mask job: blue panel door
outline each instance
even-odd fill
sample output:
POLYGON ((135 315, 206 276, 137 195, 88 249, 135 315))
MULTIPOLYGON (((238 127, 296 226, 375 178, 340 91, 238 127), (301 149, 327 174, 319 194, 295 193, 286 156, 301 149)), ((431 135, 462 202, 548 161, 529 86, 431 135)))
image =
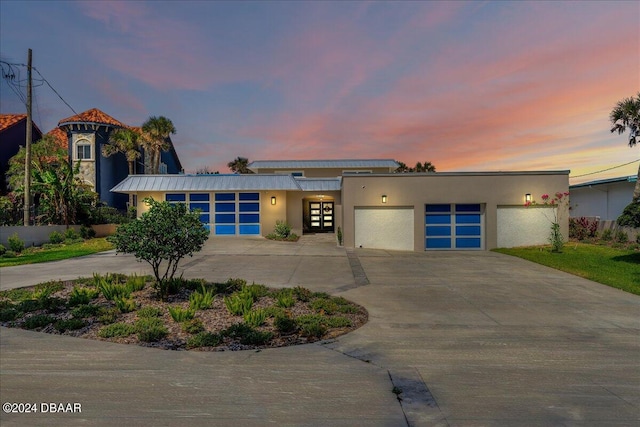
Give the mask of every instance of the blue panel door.
POLYGON ((425 206, 425 249, 430 250, 456 249, 460 250, 483 249, 483 216, 481 204, 434 204, 425 206))

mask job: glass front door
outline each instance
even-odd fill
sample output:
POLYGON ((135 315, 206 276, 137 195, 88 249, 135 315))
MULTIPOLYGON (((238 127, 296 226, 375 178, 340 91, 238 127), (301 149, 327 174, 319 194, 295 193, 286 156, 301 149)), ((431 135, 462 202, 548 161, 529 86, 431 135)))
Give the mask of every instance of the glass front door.
POLYGON ((310 231, 317 232, 329 232, 334 230, 334 202, 314 201, 309 202, 310 226, 310 231))

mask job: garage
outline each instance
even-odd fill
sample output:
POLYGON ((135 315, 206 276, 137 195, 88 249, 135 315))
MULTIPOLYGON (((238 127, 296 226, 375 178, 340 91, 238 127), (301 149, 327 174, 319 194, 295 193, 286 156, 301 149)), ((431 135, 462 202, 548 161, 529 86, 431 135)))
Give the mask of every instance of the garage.
POLYGON ((366 208, 362 207, 354 209, 355 217, 355 246, 364 248, 414 251, 414 212, 413 208, 366 208))
POLYGON ((484 206, 480 204, 426 204, 425 209, 425 250, 478 250, 484 248, 484 206))

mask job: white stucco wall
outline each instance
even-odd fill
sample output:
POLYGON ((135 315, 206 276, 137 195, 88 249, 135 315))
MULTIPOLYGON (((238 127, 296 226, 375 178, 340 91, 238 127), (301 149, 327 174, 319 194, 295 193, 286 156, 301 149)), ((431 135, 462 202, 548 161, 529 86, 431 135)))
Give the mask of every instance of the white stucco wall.
POLYGON ((519 206, 499 206, 497 210, 497 227, 498 231, 497 240, 497 246, 506 248, 511 247, 538 245, 548 244, 551 230, 551 226, 557 208, 536 206, 527 207, 519 206))

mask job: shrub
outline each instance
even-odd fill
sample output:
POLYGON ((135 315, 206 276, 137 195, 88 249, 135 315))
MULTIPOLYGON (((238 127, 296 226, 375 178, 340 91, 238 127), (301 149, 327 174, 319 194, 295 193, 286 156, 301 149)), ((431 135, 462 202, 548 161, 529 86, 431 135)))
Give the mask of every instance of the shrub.
POLYGON ((128 313, 136 310, 137 306, 135 300, 122 296, 118 296, 113 300, 118 311, 122 313, 128 313))
POLYGON ((192 334, 197 334, 204 331, 204 326, 201 319, 195 318, 186 321, 182 323, 182 330, 187 333, 192 334))
POLYGON ((17 254, 21 253, 24 249, 25 248, 24 241, 20 239, 17 233, 17 232, 9 236, 7 240, 8 240, 9 249, 17 254))
POLYGON ((611 241, 613 237, 613 233, 611 229, 604 229, 601 235, 601 240, 606 242, 611 241))
POLYGON ((73 228, 67 228, 64 234, 65 240, 75 240, 80 238, 81 237, 79 233, 73 228))
POLYGON ((291 234, 291 230, 292 228, 286 221, 277 220, 276 225, 274 229, 274 234, 278 237, 284 239, 286 239, 291 234))
POLYGON ((590 221, 585 217, 581 217, 577 218, 569 218, 569 237, 579 240, 583 240, 587 238, 591 238, 596 237, 597 233, 598 225, 598 221, 590 221))
POLYGON ((129 222, 129 218, 124 214, 119 211, 115 208, 106 206, 99 206, 91 210, 91 214, 90 219, 91 224, 121 224, 129 222))
POLYGON ((635 227, 640 227, 640 199, 636 199, 631 203, 624 208, 622 213, 617 219, 617 224, 621 226, 627 226, 637 228, 635 227))
POLYGON ((32 292, 25 288, 18 288, 2 291, 0 291, 0 296, 9 299, 13 301, 20 301, 31 298, 32 292))
POLYGON ((191 337, 187 341, 187 348, 213 347, 219 345, 222 341, 222 336, 218 334, 211 332, 201 332, 191 337))
POLYGON ((163 338, 168 334, 168 329, 162 323, 161 319, 157 318, 144 318, 138 320, 135 325, 139 340, 145 342, 154 342, 158 341, 163 338))
POLYGON ((193 292, 189 298, 189 305, 191 309, 196 310, 202 310, 211 308, 214 299, 214 295, 212 290, 207 290, 203 285, 201 291, 202 292, 197 291, 193 292))
POLYGON ((295 305, 295 299, 293 295, 293 291, 290 289, 282 289, 275 295, 276 301, 276 306, 283 308, 289 308, 295 305))
POLYGON ((312 338, 321 338, 325 334, 327 329, 324 322, 324 317, 319 315, 303 315, 295 319, 296 322, 301 331, 301 335, 312 338))
POLYGON ((259 331, 248 325, 240 323, 242 324, 234 324, 222 332, 223 335, 235 339, 239 340, 241 344, 248 345, 263 345, 271 339, 273 335, 269 332, 265 332, 259 331))
POLYGON ((80 235, 83 239, 88 240, 94 238, 96 235, 96 231, 91 227, 86 226, 82 226, 80 229, 80 235))
POLYGON ((184 287, 187 289, 194 291, 203 288, 209 288, 212 286, 209 286, 207 282, 203 279, 189 279, 184 283, 184 287))
POLYGON ((319 298, 314 300, 310 303, 310 307, 315 311, 321 313, 332 314, 338 310, 338 305, 331 299, 319 298))
POLYGON ((350 327, 352 324, 350 320, 350 319, 343 317, 331 317, 326 319, 324 323, 325 323, 327 327, 332 328, 339 328, 350 327))
MULTIPOLYGON (((149 197, 144 200, 150 207, 149 211, 142 214, 139 219, 120 226, 114 235, 110 236, 109 240, 114 244, 118 252, 131 253, 139 260, 143 260, 151 265, 157 283, 172 279, 177 269, 179 261, 184 257, 202 249, 209 233, 200 221, 199 213, 189 211, 185 204, 172 204, 168 202, 158 202, 149 197), (161 263, 164 268, 161 272, 161 263)), ((160 298, 164 300, 169 296, 161 291, 160 298)))
POLYGON ((49 238, 50 243, 55 244, 59 244, 63 242, 64 240, 64 235, 61 233, 57 231, 52 231, 54 232, 50 233, 49 238))
POLYGON ((343 235, 342 230, 340 226, 338 226, 337 231, 337 235, 338 245, 341 246, 342 246, 343 242, 343 235))
POLYGON ((243 288, 243 292, 250 294, 253 300, 256 301, 260 298, 265 296, 268 295, 269 291, 267 287, 263 285, 254 283, 254 284, 246 286, 243 288))
POLYGON ((134 325, 123 323, 115 323, 102 327, 98 332, 98 336, 102 338, 125 337, 129 336, 136 332, 134 325))
POLYGON ((221 284, 216 284, 219 293, 230 294, 242 290, 247 284, 246 280, 238 278, 229 278, 227 281, 221 284))
POLYGON ((615 242, 618 243, 623 244, 628 243, 629 239, 627 233, 622 230, 618 230, 616 233, 615 238, 615 242))
POLYGON ((140 318, 148 318, 159 317, 162 315, 162 311, 160 308, 149 306, 147 306, 142 308, 137 311, 137 316, 140 318))
POLYGON ((230 314, 235 315, 242 315, 250 310, 253 304, 253 300, 250 294, 246 293, 237 293, 228 297, 224 297, 224 303, 226 307, 230 314))
POLYGON ((0 256, 3 256, 6 252, 7 250, 5 246, 1 244, 0 245, 0 256))
POLYGON ((58 280, 53 280, 41 283, 36 285, 34 289, 33 298, 48 297, 54 293, 63 290, 64 288, 62 281, 58 280))
POLYGON ((15 258, 17 257, 17 253, 15 251, 11 250, 6 250, 2 255, 3 258, 15 258))
POLYGON ((295 320, 288 316, 284 315, 274 317, 274 325, 278 332, 282 334, 289 334, 295 332, 297 329, 297 325, 295 320))
POLYGON ((195 309, 189 308, 190 309, 185 309, 181 307, 177 306, 169 306, 168 309, 169 313, 173 320, 179 323, 189 320, 193 319, 195 314, 195 309))
POLYGON ((71 308, 72 307, 83 304, 88 304, 91 300, 96 298, 99 294, 99 290, 82 287, 74 286, 70 294, 68 304, 71 308))
POLYGON ((57 321, 54 325, 55 329, 62 333, 69 330, 75 330, 83 328, 87 324, 83 320, 76 318, 71 318, 73 319, 61 320, 57 321))
POLYGON ((262 325, 265 321, 267 317, 267 314, 263 308, 257 308, 259 309, 252 310, 244 313, 243 317, 246 324, 253 327, 258 327, 262 325))
POLYGON ((25 319, 24 324, 25 329, 32 329, 44 327, 54 322, 56 320, 52 316, 46 315, 35 315, 25 319))
POLYGON ((94 316, 99 314, 101 310, 101 307, 94 305, 86 304, 82 304, 74 308, 71 312, 74 318, 85 318, 94 316))
POLYGON ((101 278, 98 283, 97 287, 104 297, 108 300, 114 300, 118 298, 129 298, 131 294, 131 290, 128 286, 112 282, 112 281, 107 278, 101 278))

